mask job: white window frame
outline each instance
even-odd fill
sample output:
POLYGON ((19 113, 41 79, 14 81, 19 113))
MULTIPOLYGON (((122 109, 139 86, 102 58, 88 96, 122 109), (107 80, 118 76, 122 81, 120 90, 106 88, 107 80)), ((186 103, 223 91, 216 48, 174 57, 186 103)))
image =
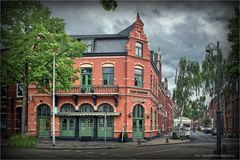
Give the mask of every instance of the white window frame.
POLYGON ((21 87, 18 83, 16 86, 16 97, 23 97, 23 88, 21 88, 21 87), (22 89, 22 95, 19 95, 18 93, 19 89, 22 89))

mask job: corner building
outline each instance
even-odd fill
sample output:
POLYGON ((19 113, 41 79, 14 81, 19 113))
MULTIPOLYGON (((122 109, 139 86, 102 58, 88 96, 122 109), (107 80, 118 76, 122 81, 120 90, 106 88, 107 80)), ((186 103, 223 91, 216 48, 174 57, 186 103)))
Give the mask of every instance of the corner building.
MULTIPOLYGON (((116 34, 92 35, 73 35, 72 37, 87 44, 87 50, 83 57, 75 59, 74 67, 80 69, 79 78, 75 83, 75 87, 69 91, 56 91, 56 106, 57 110, 56 117, 56 136, 60 138, 95 139, 104 139, 106 133, 107 139, 117 140, 122 132, 126 132, 129 140, 133 140, 145 138, 151 138, 156 136, 163 130, 162 126, 165 113, 162 106, 165 100, 164 91, 161 85, 162 74, 161 59, 160 53, 155 53, 149 50, 147 37, 144 32, 144 24, 138 14, 136 20, 132 25, 116 34)), ((33 84, 28 91, 29 95, 28 112, 28 132, 39 137, 50 137, 52 125, 52 94, 41 94, 36 90, 33 84)))

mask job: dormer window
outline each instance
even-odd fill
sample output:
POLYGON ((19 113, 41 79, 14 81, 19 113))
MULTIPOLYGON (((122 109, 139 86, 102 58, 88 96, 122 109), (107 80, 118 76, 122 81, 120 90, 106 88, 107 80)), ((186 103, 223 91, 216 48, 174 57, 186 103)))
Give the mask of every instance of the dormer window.
POLYGON ((135 55, 139 57, 143 57, 143 52, 142 45, 143 47, 142 43, 138 42, 136 42, 135 47, 135 55))
POLYGON ((87 54, 88 53, 92 52, 92 41, 90 40, 84 40, 84 41, 87 47, 86 50, 87 54))

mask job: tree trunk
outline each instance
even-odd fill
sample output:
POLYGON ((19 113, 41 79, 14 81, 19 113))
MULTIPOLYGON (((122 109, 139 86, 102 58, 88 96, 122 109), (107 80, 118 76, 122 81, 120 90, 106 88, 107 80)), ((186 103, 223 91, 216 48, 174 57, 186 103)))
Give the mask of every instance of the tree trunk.
POLYGON ((27 88, 24 84, 23 91, 23 99, 22 110, 22 114, 21 118, 22 116, 21 125, 21 134, 24 135, 25 135, 26 132, 25 127, 26 129, 25 123, 26 125, 26 113, 27 99, 27 89, 25 88, 27 88))
POLYGON ((24 135, 26 134, 26 111, 28 99, 28 65, 26 62, 25 67, 25 72, 24 70, 25 74, 24 72, 25 78, 24 76, 23 92, 23 97, 22 112, 21 128, 21 134, 24 135))

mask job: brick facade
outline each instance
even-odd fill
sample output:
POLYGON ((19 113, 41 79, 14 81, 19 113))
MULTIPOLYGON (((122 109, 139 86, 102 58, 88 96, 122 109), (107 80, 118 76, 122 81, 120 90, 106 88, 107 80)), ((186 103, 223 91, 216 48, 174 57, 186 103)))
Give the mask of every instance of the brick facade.
MULTIPOLYGON (((239 97, 235 96, 230 96, 225 99, 223 98, 225 97, 221 97, 221 102, 222 120, 222 127, 224 134, 228 135, 232 135, 234 136, 239 135, 239 97)), ((211 101, 209 105, 209 113, 210 117, 212 120, 212 127, 215 128, 216 128, 216 120, 217 102, 217 97, 214 97, 211 101)))
MULTIPOLYGON (((113 110, 108 116, 113 118, 113 134, 109 137, 117 140, 122 132, 126 132, 129 139, 136 139, 137 134, 143 134, 143 138, 149 138, 157 136, 161 132, 166 132, 171 130, 172 124, 172 109, 173 103, 166 90, 161 84, 162 74, 162 66, 160 53, 155 53, 149 50, 147 37, 144 32, 143 23, 138 15, 136 20, 132 25, 121 32, 116 37, 106 36, 101 39, 108 39, 103 42, 111 40, 118 42, 116 39, 127 39, 125 47, 126 54, 122 54, 122 51, 111 53, 86 53, 86 56, 74 59, 74 67, 80 69, 86 67, 91 68, 91 78, 88 78, 92 86, 88 93, 82 90, 83 79, 79 78, 75 83, 75 87, 69 91, 56 91, 56 102, 57 113, 55 118, 56 136, 60 138, 63 137, 62 131, 65 123, 62 119, 73 118, 75 124, 74 135, 70 137, 72 138, 80 135, 82 124, 80 125, 82 119, 91 118, 85 123, 94 128, 94 133, 93 138, 97 138, 99 130, 101 117, 103 117, 105 113, 100 111, 101 105, 109 105, 113 110), (112 66, 114 77, 112 85, 105 86, 103 80, 103 66, 112 66), (136 69, 142 70, 142 86, 136 86, 136 69), (66 104, 74 107, 74 112, 70 112, 63 116, 62 113, 62 107, 66 104), (93 113, 80 113, 80 107, 87 104, 93 108, 93 113), (141 44, 142 56, 136 56, 136 42, 141 44), (144 110, 136 110, 137 106, 144 110), (136 114, 142 114, 138 118, 136 114), (125 32, 127 32, 127 36, 124 37, 125 32)), ((47 137, 51 136, 53 107, 52 106, 52 97, 51 93, 47 94, 43 94, 36 90, 35 85, 31 84, 28 89, 27 125, 27 130, 28 134, 38 136, 42 135, 46 132, 47 137), (47 113, 44 123, 39 110, 43 105, 50 109, 50 113, 44 109, 43 113, 47 113), (42 127, 46 129, 38 129, 42 127)), ((99 38, 94 38, 92 46, 97 48, 97 42, 99 38)), ((82 77, 80 71, 77 76, 82 77)))

